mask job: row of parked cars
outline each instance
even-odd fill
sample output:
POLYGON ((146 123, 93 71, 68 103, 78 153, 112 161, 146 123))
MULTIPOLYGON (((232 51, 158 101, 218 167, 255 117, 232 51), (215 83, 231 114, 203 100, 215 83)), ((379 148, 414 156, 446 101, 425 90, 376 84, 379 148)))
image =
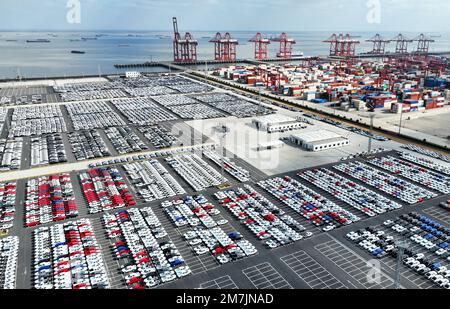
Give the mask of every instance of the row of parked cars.
POLYGON ((44 136, 32 138, 30 142, 31 151, 30 155, 31 159, 30 161, 31 167, 41 166, 44 165, 62 163, 67 162, 67 157, 63 141, 62 135, 57 133, 55 134, 49 134, 44 136))
POLYGON ((0 171, 16 170, 20 169, 23 145, 23 138, 17 138, 15 139, 0 139, 0 154, 1 160, 0 171))
POLYGON ((271 114, 275 113, 275 109, 268 108, 262 105, 258 105, 242 99, 237 99, 233 101, 219 102, 210 102, 209 105, 226 113, 239 118, 242 118, 258 116, 271 114))
POLYGON ((55 105, 43 106, 36 105, 38 106, 31 106, 15 108, 12 117, 12 121, 9 130, 9 137, 11 138, 15 137, 38 136, 45 134, 67 132, 67 125, 64 119, 60 107, 55 105))
POLYGON ((423 202, 430 199, 435 198, 437 194, 409 182, 400 178, 373 168, 361 162, 351 162, 347 163, 343 163, 333 167, 342 172, 363 182, 368 185, 376 188, 408 204, 414 204, 423 202))
POLYGON ((178 93, 177 91, 172 89, 165 86, 157 85, 152 85, 154 86, 150 86, 135 88, 124 88, 124 89, 130 96, 137 97, 145 97, 156 96, 174 94, 178 93))
POLYGON ((86 102, 67 104, 65 106, 67 110, 75 130, 82 130, 104 128, 108 128, 114 126, 122 126, 126 125, 122 118, 117 114, 107 102, 99 101, 95 101, 91 102, 86 102))
POLYGON ((148 160, 150 161, 136 162, 123 165, 128 177, 128 178, 140 197, 146 202, 153 202, 151 201, 172 197, 186 193, 182 187, 160 162, 156 160, 148 160))
POLYGON ((222 112, 207 105, 200 103, 195 104, 181 105, 172 105, 165 107, 183 119, 204 119, 219 118, 227 116, 222 112))
POLYGON ((29 119, 38 119, 55 118, 63 116, 61 109, 58 105, 39 105, 35 106, 31 106, 14 108, 12 116, 12 121, 24 120, 29 119))
POLYGON ((110 287, 106 266, 92 226, 89 219, 81 219, 79 220, 61 224, 57 224, 50 227, 40 227, 33 232, 33 287, 37 289, 105 289, 110 287))
POLYGON ((22 137, 39 136, 44 134, 59 133, 67 132, 67 126, 65 121, 63 117, 55 117, 51 118, 47 118, 29 119, 13 121, 10 127, 9 132, 9 138, 22 137))
POLYGON ((91 169, 85 172, 80 173, 79 176, 83 192, 88 204, 88 210, 90 214, 97 213, 127 206, 133 206, 137 204, 122 176, 117 168, 99 168, 97 169, 91 169))
POLYGON ((117 81, 111 81, 113 82, 105 81, 99 81, 97 82, 88 82, 66 83, 61 83, 53 86, 53 90, 57 93, 84 92, 91 92, 96 91, 109 90, 119 88, 123 85, 117 81))
POLYGON ((348 233, 346 237, 373 256, 377 258, 382 258, 386 256, 397 258, 398 251, 396 240, 400 237, 415 245, 410 245, 404 250, 403 264, 421 276, 431 281, 442 288, 450 289, 450 281, 449 254, 448 250, 449 246, 450 230, 431 219, 421 214, 415 213, 401 215, 398 219, 385 221, 382 226, 376 227, 370 227, 348 233))
POLYGON ((222 178, 221 174, 213 168, 200 157, 196 154, 191 154, 185 153, 176 155, 166 158, 166 162, 188 183, 191 185, 194 190, 198 192, 211 187, 218 186, 227 180, 222 178))
POLYGON ((210 86, 202 84, 190 80, 186 80, 184 81, 175 83, 170 85, 169 87, 181 93, 187 94, 194 93, 204 93, 212 91, 213 89, 215 89, 210 86))
POLYGON ((175 146, 181 146, 183 145, 176 136, 175 136, 162 126, 155 125, 153 126, 142 126, 137 128, 150 142, 154 147, 158 149, 169 148, 175 146))
POLYGON ((0 231, 5 230, 10 230, 13 226, 14 219, 16 208, 15 209, 16 192, 16 182, 10 182, 8 183, 0 183, 0 231))
POLYGON ((168 106, 181 105, 186 105, 197 104, 199 103, 195 100, 187 96, 180 94, 176 95, 169 95, 159 96, 153 97, 153 100, 157 102, 159 104, 166 107, 168 106))
POLYGON ((407 152, 399 151, 401 152, 398 152, 399 156, 404 160, 406 160, 415 164, 423 166, 449 176, 450 176, 450 167, 446 166, 442 164, 439 164, 432 160, 420 157, 414 156, 407 152))
POLYGON ((390 150, 380 147, 381 148, 377 148, 370 150, 372 151, 364 151, 352 154, 350 156, 342 157, 340 161, 343 161, 352 160, 356 158, 366 157, 372 155, 390 151, 390 150))
POLYGON ((68 138, 70 143, 76 160, 79 161, 110 156, 111 154, 107 147, 105 142, 97 130, 85 130, 73 132, 68 134, 68 138))
POLYGON ((189 275, 191 272, 177 248, 168 238, 167 233, 157 217, 149 206, 142 209, 136 209, 122 210, 112 214, 105 214, 103 220, 107 234, 111 242, 111 248, 115 257, 118 261, 122 276, 127 287, 133 289, 140 289, 151 288, 189 275))
POLYGON ((44 102, 44 96, 41 94, 35 94, 31 95, 20 95, 4 96, 0 96, 0 106, 12 106, 23 105, 36 104, 40 104, 44 102))
POLYGON ((48 176, 43 176, 39 178, 31 179, 27 180, 25 208, 25 224, 27 227, 31 227, 56 221, 61 221, 70 218, 74 218, 78 216, 78 209, 71 180, 70 174, 67 173, 63 174, 48 176))
POLYGON ((98 100, 107 99, 111 99, 127 97, 126 93, 120 89, 110 89, 108 90, 104 90, 82 91, 75 91, 63 93, 59 94, 61 101, 66 102, 77 101, 98 100))
POLYGON ((250 172, 230 160, 229 158, 220 156, 219 152, 213 151, 206 151, 202 153, 206 157, 211 160, 216 164, 221 167, 223 166, 224 170, 238 180, 242 182, 246 182, 250 181, 250 172))
POLYGON ((429 150, 413 144, 409 144, 405 145, 402 145, 401 147, 408 150, 422 154, 433 158, 441 160, 445 162, 450 163, 450 157, 437 152, 431 151, 429 150))
POLYGON ((118 153, 122 155, 124 154, 143 151, 150 149, 139 137, 133 130, 131 127, 127 126, 121 127, 112 127, 105 129, 105 133, 118 153))
POLYGON ((213 218, 214 215, 220 214, 220 212, 213 204, 209 203, 203 195, 197 196, 188 196, 184 198, 178 198, 172 201, 166 201, 161 204, 165 212, 176 227, 190 226, 192 227, 203 226, 207 228, 211 228, 228 223, 226 222, 216 222, 213 218))
POLYGON ((112 103, 131 123, 140 126, 149 125, 153 125, 159 123, 179 119, 177 117, 162 107, 155 103, 152 99, 144 97, 140 98, 130 98, 126 99, 116 100, 112 103))
POLYGON ((212 254, 220 265, 249 256, 256 254, 257 250, 250 242, 244 239, 240 233, 236 232, 225 233, 221 227, 229 222, 220 218, 215 219, 221 212, 203 196, 198 196, 188 196, 184 198, 179 198, 172 201, 164 201, 161 205, 167 215, 176 227, 184 227, 182 231, 186 231, 183 236, 195 255, 212 254))
POLYGON ((298 181, 288 176, 283 177, 279 177, 262 181, 257 184, 297 213, 302 216, 312 224, 321 228, 324 232, 329 231, 339 227, 351 224, 360 220, 360 218, 338 205, 302 184, 298 181))
POLYGON ((219 201, 222 206, 226 208, 243 224, 260 240, 264 241, 265 245, 270 248, 275 248, 283 245, 287 245, 300 240, 307 236, 311 236, 310 232, 302 233, 307 229, 302 225, 255 190, 250 185, 246 185, 242 188, 232 189, 217 192, 215 196, 219 201))
POLYGON ((449 211, 450 211, 450 200, 449 200, 445 202, 441 202, 439 206, 443 209, 449 211))
POLYGON ((438 191, 444 194, 450 194, 450 177, 414 164, 391 156, 381 157, 375 158, 367 162, 373 165, 381 168, 397 175, 399 175, 436 191, 438 191))
POLYGON ((186 153, 199 153, 205 150, 212 150, 216 148, 216 144, 206 144, 202 145, 195 145, 190 147, 173 149, 167 150, 161 150, 145 154, 135 155, 123 158, 119 158, 108 160, 102 162, 92 163, 89 164, 89 168, 93 168, 104 167, 112 165, 117 165, 123 163, 131 163, 137 161, 152 160, 156 158, 162 158, 179 154, 186 153))
POLYGON ((18 257, 19 249, 19 237, 15 236, 11 236, 4 238, 0 238, 0 290, 7 289, 15 289, 16 285, 16 274, 18 257))
POLYGON ((449 228, 434 220, 422 214, 413 213, 402 215, 391 226, 390 222, 385 222, 385 226, 390 227, 401 235, 409 238, 409 240, 418 244, 429 252, 437 256, 450 262, 450 228, 449 228))
POLYGON ((386 212, 399 209, 403 206, 381 195, 338 174, 326 168, 322 168, 320 169, 313 169, 297 173, 299 177, 308 182, 327 192, 339 200, 370 217, 373 217, 386 212))

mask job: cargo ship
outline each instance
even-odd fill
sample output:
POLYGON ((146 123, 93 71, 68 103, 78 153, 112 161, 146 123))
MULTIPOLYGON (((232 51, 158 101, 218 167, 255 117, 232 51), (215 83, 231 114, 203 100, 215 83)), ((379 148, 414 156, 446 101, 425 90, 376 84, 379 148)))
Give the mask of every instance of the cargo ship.
POLYGON ((85 54, 85 51, 81 51, 73 50, 70 52, 73 54, 85 54))
POLYGON ((35 40, 28 40, 25 42, 30 43, 50 43, 51 41, 47 39, 37 39, 35 40))

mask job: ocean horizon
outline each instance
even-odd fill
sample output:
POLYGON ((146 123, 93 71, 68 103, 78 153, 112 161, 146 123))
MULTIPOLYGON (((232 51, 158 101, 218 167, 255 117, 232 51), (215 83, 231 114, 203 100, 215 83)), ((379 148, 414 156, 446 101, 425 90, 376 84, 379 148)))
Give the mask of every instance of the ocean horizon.
MULTIPOLYGON (((114 64, 142 63, 148 61, 169 61, 173 59, 172 42, 172 31, 101 30, 77 31, 18 31, 6 30, 0 32, 0 79, 16 78, 19 74, 22 78, 30 78, 83 75, 114 74, 125 71, 114 68, 114 64), (47 39, 50 43, 27 43, 26 40, 47 39), (84 54, 72 54, 73 50, 86 52, 84 54), (82 40, 83 37, 96 38, 95 40, 82 40)), ((329 44, 322 42, 333 33, 321 31, 303 31, 301 32, 288 32, 289 36, 296 39, 297 43, 294 47, 294 52, 303 52, 305 56, 327 55, 329 51, 329 44)), ((214 58, 214 44, 209 42, 216 32, 210 31, 192 31, 195 38, 199 41, 198 52, 198 60, 210 60, 214 58)), ((256 34, 252 31, 233 31, 232 36, 240 41, 237 49, 238 59, 244 59, 253 58, 253 44, 247 41, 256 34)), ((431 44, 430 52, 450 51, 450 33, 433 33, 427 32, 436 42, 431 44)), ((364 41, 375 35, 375 32, 351 32, 352 35, 360 37, 361 44, 356 47, 358 53, 371 51, 372 43, 364 41)), ((275 57, 279 47, 279 43, 273 42, 269 48, 270 57, 275 57)), ((378 32, 386 38, 393 38, 399 32, 378 32)), ((165 68, 156 67, 145 69, 151 72, 167 71, 165 68)), ((403 32, 409 38, 413 38, 421 33, 403 32)), ((262 31, 270 37, 280 33, 275 31, 262 31)), ((409 50, 416 50, 417 42, 410 43, 409 50)), ((395 49, 394 43, 388 45, 387 51, 395 49)))

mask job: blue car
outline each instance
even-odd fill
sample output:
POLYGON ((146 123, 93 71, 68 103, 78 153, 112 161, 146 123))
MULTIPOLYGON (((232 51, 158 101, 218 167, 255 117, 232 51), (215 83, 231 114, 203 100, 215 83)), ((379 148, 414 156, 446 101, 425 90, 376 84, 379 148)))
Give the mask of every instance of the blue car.
POLYGON ((171 262, 170 261, 171 266, 178 266, 184 264, 184 261, 179 259, 177 259, 175 260, 171 262))

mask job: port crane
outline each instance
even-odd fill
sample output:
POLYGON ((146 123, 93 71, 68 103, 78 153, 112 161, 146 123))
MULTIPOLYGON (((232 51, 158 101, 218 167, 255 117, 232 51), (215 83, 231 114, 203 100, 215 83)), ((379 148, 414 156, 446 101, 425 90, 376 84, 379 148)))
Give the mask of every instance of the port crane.
POLYGON ((270 41, 277 42, 279 42, 280 46, 279 52, 277 56, 284 59, 288 59, 292 58, 292 51, 293 47, 296 43, 295 39, 291 38, 289 38, 287 34, 284 32, 279 35, 279 36, 271 38, 270 41))
POLYGON ((174 62, 184 62, 182 63, 197 62, 197 51, 198 41, 194 39, 193 35, 191 33, 187 32, 183 38, 179 32, 178 27, 177 18, 173 17, 174 40, 173 41, 174 58, 174 62))
POLYGON ((407 38, 402 34, 397 35, 397 36, 390 40, 392 42, 396 42, 396 48, 395 53, 398 54, 407 54, 408 52, 408 44, 413 42, 413 40, 407 38))
POLYGON ((368 40, 365 41, 368 42, 372 42, 373 44, 373 48, 370 54, 384 55, 386 51, 386 45, 391 42, 391 40, 383 38, 380 34, 376 34, 376 35, 368 40))
POLYGON ((430 45, 430 43, 434 43, 436 41, 430 37, 427 36, 422 33, 420 35, 413 39, 411 40, 418 42, 417 48, 416 52, 422 54, 428 54, 430 45))
POLYGON ((249 40, 249 42, 254 42, 255 45, 254 52, 255 59, 262 60, 267 59, 268 53, 268 45, 271 43, 270 40, 265 37, 265 36, 258 32, 254 37, 249 40))
POLYGON ((239 43, 237 39, 232 38, 231 34, 228 31, 224 36, 218 31, 215 36, 209 41, 215 44, 215 60, 220 61, 231 61, 235 62, 237 54, 236 50, 239 43))
POLYGON ((330 56, 347 57, 355 57, 356 45, 360 43, 357 36, 352 36, 349 34, 345 34, 347 35, 341 34, 337 35, 333 33, 328 39, 323 42, 330 43, 330 56))

